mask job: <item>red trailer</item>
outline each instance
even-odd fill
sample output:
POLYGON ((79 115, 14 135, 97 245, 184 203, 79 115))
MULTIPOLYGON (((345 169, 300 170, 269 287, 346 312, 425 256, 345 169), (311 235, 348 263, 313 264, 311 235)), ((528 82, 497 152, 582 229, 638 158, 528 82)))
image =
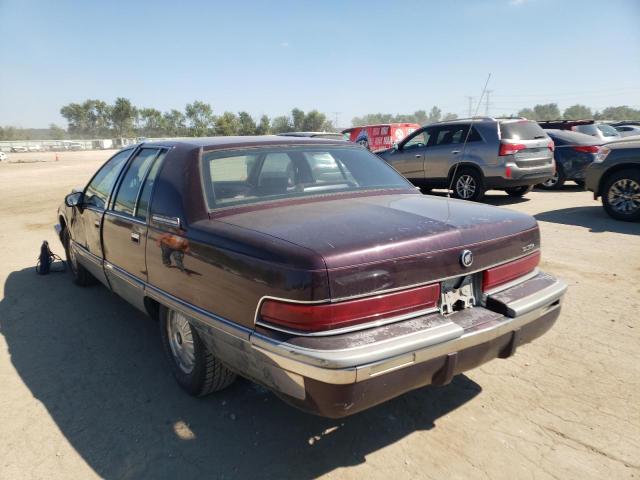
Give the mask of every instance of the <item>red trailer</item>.
POLYGON ((342 131, 346 139, 355 143, 359 143, 374 152, 390 148, 406 136, 421 127, 419 124, 411 123, 390 123, 384 124, 370 125, 350 128, 342 131))

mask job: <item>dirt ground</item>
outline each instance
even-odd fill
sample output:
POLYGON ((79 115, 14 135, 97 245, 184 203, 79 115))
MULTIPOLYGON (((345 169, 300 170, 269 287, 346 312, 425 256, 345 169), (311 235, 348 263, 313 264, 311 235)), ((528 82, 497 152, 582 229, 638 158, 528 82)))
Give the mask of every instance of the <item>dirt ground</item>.
POLYGON ((488 196, 489 203, 535 215, 542 229, 543 253, 542 268, 564 279, 570 286, 559 322, 547 335, 522 348, 511 359, 494 361, 458 377, 447 387, 420 389, 358 415, 338 421, 309 416, 284 404, 269 392, 246 381, 238 381, 229 390, 201 399, 190 398, 179 389, 164 365, 155 323, 100 286, 83 289, 72 285, 67 274, 35 275, 34 267, 41 240, 48 239, 54 252, 64 253, 52 229, 58 204, 73 186, 82 186, 111 152, 67 152, 57 162, 53 153, 9 154, 9 162, 0 163, 0 393, 0 479, 141 478, 358 478, 623 479, 640 477, 640 225, 609 220, 591 194, 570 185, 558 193, 536 192, 517 202, 498 191, 488 196))

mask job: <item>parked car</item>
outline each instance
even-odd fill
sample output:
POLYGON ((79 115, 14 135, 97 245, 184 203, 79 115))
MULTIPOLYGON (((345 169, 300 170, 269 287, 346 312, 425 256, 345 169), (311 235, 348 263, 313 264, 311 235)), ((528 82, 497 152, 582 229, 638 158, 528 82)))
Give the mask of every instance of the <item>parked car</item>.
POLYGON ((573 181, 579 185, 584 187, 584 177, 587 166, 593 162, 599 153, 601 141, 591 136, 568 130, 545 130, 553 141, 555 146, 554 155, 556 166, 556 172, 552 177, 538 185, 539 188, 552 190, 561 188, 567 180, 573 181))
POLYGON ((79 142, 70 142, 66 144, 66 148, 69 150, 76 151, 83 150, 83 145, 79 142))
POLYGON ((381 124, 361 126, 350 128, 342 131, 345 140, 360 144, 369 150, 375 152, 391 148, 394 144, 400 141, 415 130, 420 128, 420 124, 410 123, 391 123, 387 124, 381 124))
POLYGON ((620 133, 613 127, 607 123, 597 122, 593 120, 552 120, 550 121, 542 121, 538 122, 544 130, 551 129, 569 130, 596 137, 603 143, 613 141, 621 137, 620 133))
POLYGON ((41 152, 43 149, 41 145, 29 145, 27 148, 28 151, 33 152, 41 152))
POLYGON ((343 134, 334 132, 311 132, 305 131, 307 132, 291 132, 281 133, 277 135, 282 136, 303 137, 318 138, 322 138, 339 140, 343 140, 344 138, 343 134))
POLYGON ((5 161, 7 160, 7 156, 5 152, 0 151, 0 161, 5 161))
POLYGON ((594 193, 594 199, 602 198, 602 203, 605 210, 610 216, 616 219, 626 221, 640 221, 640 140, 623 140, 603 146, 595 161, 587 168, 585 180, 585 188, 594 193))
POLYGON ((630 125, 621 125, 613 126, 620 134, 622 137, 633 136, 640 136, 640 125, 634 125, 628 124, 630 125))
POLYGON ((10 149, 11 152, 16 153, 23 153, 28 151, 26 147, 24 146, 12 146, 10 149))
POLYGON ((504 119, 484 117, 461 119, 431 124, 418 129, 395 146, 378 154, 414 184, 424 189, 452 187, 453 195, 464 200, 480 200, 487 189, 504 189, 510 196, 519 197, 525 195, 537 184, 547 180, 554 174, 553 143, 549 137, 535 122, 524 119, 504 119))
POLYGON ((360 147, 340 141, 272 136, 268 137, 228 137, 164 141, 124 149, 109 159, 82 190, 69 194, 58 211, 57 231, 66 251, 73 281, 80 286, 99 281, 147 314, 159 319, 161 341, 173 374, 185 391, 198 396, 225 388, 239 374, 265 386, 295 406, 327 417, 347 416, 427 384, 447 384, 454 375, 497 357, 510 357, 519 346, 545 333, 557 319, 566 284, 537 269, 540 258, 540 234, 535 218, 512 210, 423 195, 380 159, 360 147), (333 163, 332 175, 327 174, 327 164, 333 163))

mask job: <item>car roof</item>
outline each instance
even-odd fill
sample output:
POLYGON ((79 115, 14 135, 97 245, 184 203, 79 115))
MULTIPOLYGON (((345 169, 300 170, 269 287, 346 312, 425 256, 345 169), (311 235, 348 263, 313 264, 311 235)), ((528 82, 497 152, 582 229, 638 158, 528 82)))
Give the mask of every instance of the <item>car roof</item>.
POLYGON ((262 136, 230 136, 208 137, 191 137, 152 141, 143 143, 143 145, 150 146, 174 146, 179 145, 190 146, 207 150, 224 149, 240 147, 278 146, 311 145, 329 145, 342 146, 351 145, 342 140, 311 137, 291 136, 266 135, 262 136))

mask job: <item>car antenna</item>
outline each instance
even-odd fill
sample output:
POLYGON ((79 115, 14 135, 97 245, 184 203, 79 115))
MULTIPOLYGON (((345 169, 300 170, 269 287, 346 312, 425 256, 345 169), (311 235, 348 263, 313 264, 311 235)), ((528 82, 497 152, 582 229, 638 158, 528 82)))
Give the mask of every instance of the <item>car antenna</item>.
MULTIPOLYGON (((478 113, 482 100, 486 93, 489 82, 492 74, 489 73, 483 88, 474 113, 472 117, 467 131, 465 137, 462 148, 461 157, 461 161, 464 161, 464 158, 467 142, 473 127, 473 123, 478 113)), ((451 180, 447 192, 447 199, 451 197, 451 192, 457 171, 459 162, 457 162, 452 173, 451 180)), ((447 207, 449 208, 449 204, 447 200, 447 207)), ((450 211, 448 210, 448 214, 450 211)))

